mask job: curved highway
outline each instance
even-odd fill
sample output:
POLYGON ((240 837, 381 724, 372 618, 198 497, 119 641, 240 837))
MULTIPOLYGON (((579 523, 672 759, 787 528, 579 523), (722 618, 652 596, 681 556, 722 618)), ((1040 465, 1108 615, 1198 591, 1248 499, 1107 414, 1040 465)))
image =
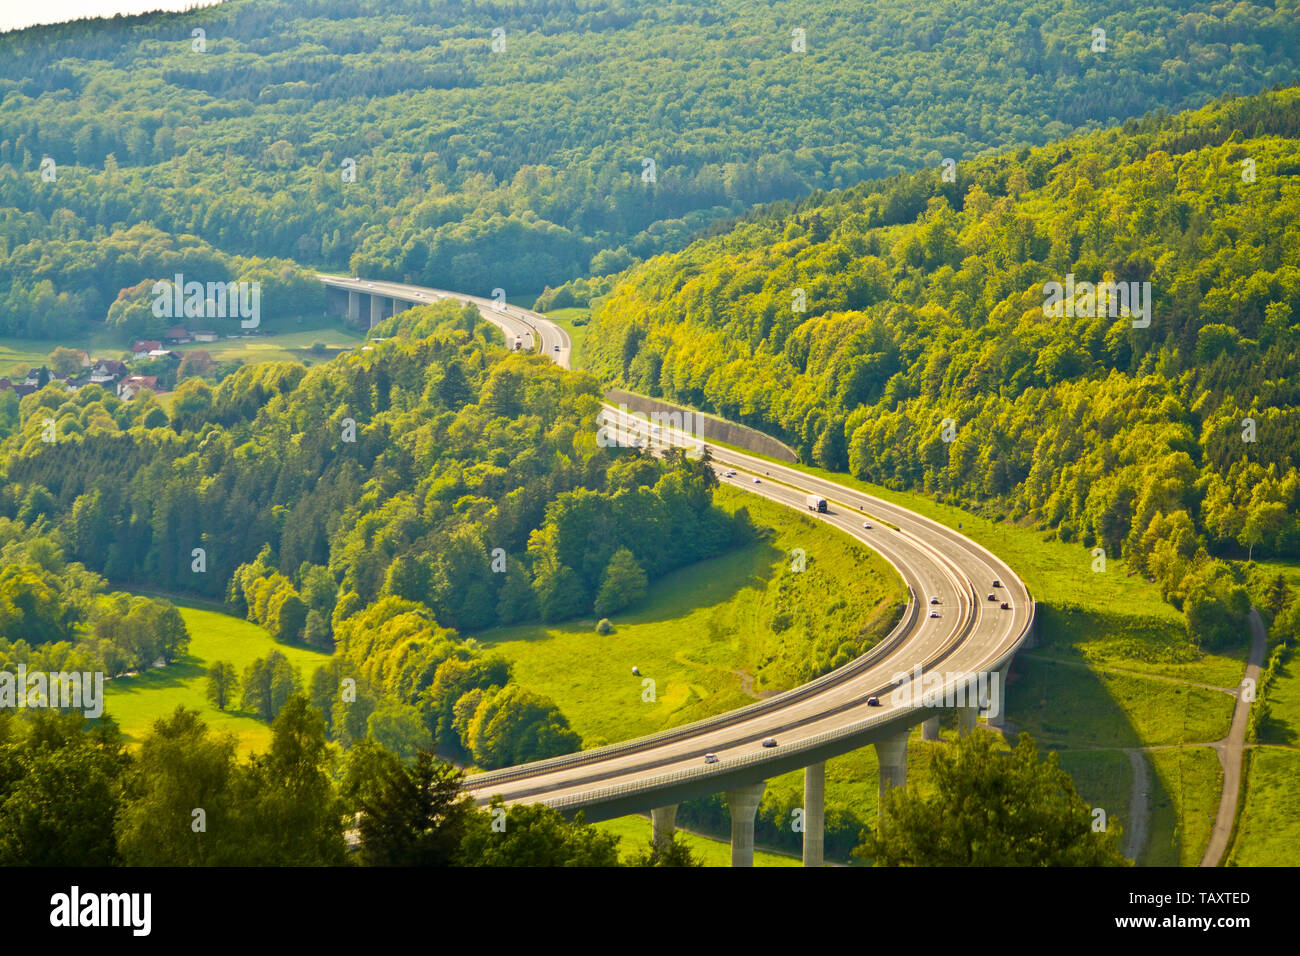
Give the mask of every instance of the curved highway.
MULTIPOLYGON (((819 518, 870 546, 893 565, 909 590, 909 602, 896 629, 859 659, 810 683, 732 712, 622 743, 472 776, 465 787, 481 804, 498 793, 508 802, 543 802, 564 810, 583 809, 589 822, 670 805, 682 800, 746 786, 876 742, 904 739, 908 728, 943 711, 943 702, 922 698, 917 673, 927 675, 926 690, 937 680, 949 705, 966 703, 967 720, 973 722, 976 690, 990 674, 1003 673, 1017 649, 1029 638, 1035 606, 1024 584, 1002 560, 960 533, 898 505, 764 459, 710 443, 709 450, 721 480, 819 518), (815 514, 805 507, 809 493, 825 497, 829 511, 815 514), (775 738, 776 747, 763 747, 764 738, 775 738)), ((476 305, 485 319, 567 368, 571 345, 564 330, 537 313, 446 290, 321 275, 328 286, 415 303, 451 298, 476 305)), ((666 426, 654 427, 607 404, 602 414, 603 438, 614 443, 703 447, 697 439, 666 426)), ((986 700, 993 707, 1004 705, 996 692, 986 700)))

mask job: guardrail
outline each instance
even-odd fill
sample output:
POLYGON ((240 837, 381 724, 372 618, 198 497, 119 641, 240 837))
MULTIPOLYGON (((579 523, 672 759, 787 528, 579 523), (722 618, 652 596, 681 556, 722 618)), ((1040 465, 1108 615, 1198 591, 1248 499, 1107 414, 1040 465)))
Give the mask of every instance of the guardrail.
MULTIPOLYGON (((534 776, 566 770, 645 750, 704 732, 719 729, 808 698, 854 678, 889 653, 900 638, 915 625, 919 610, 915 589, 908 585, 909 601, 904 616, 885 639, 862 656, 838 669, 782 694, 715 717, 604 747, 493 771, 467 778, 464 783, 466 790, 480 793, 493 787, 534 776)), ((973 583, 965 581, 972 612, 955 638, 940 651, 922 664, 923 669, 932 667, 952 654, 972 631, 978 619, 980 603, 973 583)), ((913 534, 902 532, 919 551, 933 555, 938 565, 946 563, 936 550, 913 534)), ((714 764, 698 770, 700 777, 722 772, 723 765, 714 764)), ((863 693, 867 697, 898 686, 903 682, 890 682, 879 689, 863 693)), ((930 520, 934 525, 947 534, 958 536, 956 532, 930 520)), ((1027 624, 1013 646, 1018 647, 1027 631, 1027 624)), ((755 755, 758 762, 772 759, 772 755, 755 755)), ((842 706, 827 711, 827 716, 848 707, 842 706)), ((787 746, 782 755, 792 752, 787 746)), ((895 711, 888 719, 897 719, 895 711)))
MULTIPOLYGON (((554 798, 540 801, 557 810, 577 809, 603 803, 631 794, 643 794, 674 785, 766 763, 773 758, 770 754, 754 753, 705 766, 688 768, 633 783, 627 783, 588 791, 581 794, 554 798)), ((864 735, 876 726, 902 722, 895 712, 877 715, 786 745, 781 752, 782 756, 805 753, 845 739, 864 735)), ((1032 610, 1030 619, 1015 642, 1016 647, 1023 640, 1033 619, 1032 610)))
POLYGON ((871 666, 892 649, 892 645, 914 625, 920 609, 914 592, 909 586, 909 599, 903 616, 884 640, 850 663, 783 693, 719 715, 627 741, 469 777, 464 782, 465 790, 473 791, 541 773, 567 769, 587 763, 596 763, 608 758, 625 755, 698 734, 703 731, 719 729, 805 699, 850 679, 871 666))
MULTIPOLYGON (((915 624, 920 610, 915 590, 909 585, 905 614, 885 638, 865 654, 850 663, 791 690, 721 715, 628 741, 469 777, 464 783, 466 790, 479 791, 530 776, 575 767, 637 752, 707 731, 719 729, 806 699, 849 680, 878 663, 915 624)), ((645 780, 542 801, 560 810, 602 803, 630 793, 640 793, 771 761, 771 754, 755 753, 702 767, 687 768, 645 780)), ((888 511, 901 511, 944 534, 970 554, 976 550, 1024 588, 1028 612, 1026 622, 1010 646, 994 658, 990 670, 1000 670, 1019 651, 1036 622, 1036 604, 1029 590, 1007 564, 982 545, 939 522, 864 492, 851 492, 888 511)), ((860 736, 877 725, 901 722, 910 712, 927 708, 914 706, 902 711, 895 709, 784 746, 780 756, 807 752, 849 737, 860 736)), ((429 289, 436 294, 479 306, 480 313, 490 312, 511 317, 530 329, 539 348, 543 341, 537 326, 520 310, 497 309, 495 302, 446 290, 429 289)), ((923 669, 934 666, 959 648, 979 620, 978 595, 970 581, 971 613, 954 639, 922 665, 923 669)), ((759 461, 763 466, 843 491, 848 490, 832 481, 807 475, 777 464, 759 461)), ((914 535, 907 535, 919 550, 939 554, 914 535)), ((812 721, 858 704, 850 702, 808 719, 812 721)), ((321 275, 322 281, 348 283, 348 278, 321 275)), ((904 683, 890 681, 879 693, 904 683)), ((972 675, 955 678, 969 682, 972 675)), ((378 292, 393 299, 394 293, 378 292)))
MULTIPOLYGON (((792 723, 790 727, 796 727, 831 716, 860 706, 863 698, 882 695, 889 691, 905 685, 910 681, 912 675, 908 674, 903 680, 892 680, 878 687, 873 687, 863 692, 860 699, 843 703, 792 723)), ((973 615, 966 620, 953 638, 938 652, 922 664, 922 671, 943 661, 958 649, 969 635, 976 623, 976 617, 973 615)), ((895 722, 900 720, 899 714, 906 715, 918 710, 927 709, 922 703, 905 709, 896 709, 882 713, 877 721, 895 722)), ((792 752, 801 752, 800 747, 791 744, 779 752, 753 754, 756 762, 763 763, 778 757, 784 757, 792 752)), ((720 774, 729 764, 720 762, 699 770, 699 776, 710 776, 720 774)), ((977 679, 976 672, 956 676, 951 683, 973 682, 977 679)), ((628 742, 645 745, 634 749, 654 749, 647 743, 648 737, 628 742)), ((830 674, 840 674, 864 658, 859 658, 830 674)), ((587 781, 579 780, 568 781, 568 785, 580 785, 587 781)), ((686 725, 675 730, 689 730, 698 725, 686 725)), ((738 710, 725 715, 719 715, 720 718, 739 714, 738 710)), ((681 758, 665 758, 662 762, 667 762, 681 758)), ((801 690, 811 685, 802 685, 796 690, 801 690)), ((519 776, 522 777, 532 776, 530 772, 519 776)), ((500 783, 509 781, 501 780, 495 782, 500 783)), ((466 789, 471 789, 467 782, 466 789)), ((603 801, 597 800, 592 802, 598 803, 603 801)))

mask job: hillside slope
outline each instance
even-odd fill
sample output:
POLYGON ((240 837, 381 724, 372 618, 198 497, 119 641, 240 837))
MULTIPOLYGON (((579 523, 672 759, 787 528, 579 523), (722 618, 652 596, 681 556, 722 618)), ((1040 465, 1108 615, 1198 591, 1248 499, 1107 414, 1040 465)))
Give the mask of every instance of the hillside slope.
POLYGON ((193 234, 226 254, 280 258, 484 294, 499 285, 513 295, 589 272, 616 272, 637 257, 681 247, 695 231, 749 207, 1023 143, 1040 143, 1156 108, 1184 109, 1220 93, 1250 94, 1298 75, 1300 26, 1295 0, 1249 5, 1143 3, 1136 13, 1096 0, 1061 5, 1043 0, 954 5, 936 0, 680 1, 655 4, 564 0, 524 4, 348 0, 230 0, 192 13, 40 27, 0 37, 0 334, 32 334, 30 314, 100 321, 118 289, 152 276, 142 271, 111 284, 97 275, 95 250, 74 245, 74 257, 42 255, 45 245, 97 240, 143 222, 174 236, 193 234))
POLYGON ((769 431, 799 448, 805 459, 895 488, 910 488, 1053 526, 1060 536, 1131 558, 1175 599, 1207 588, 1235 607, 1243 599, 1205 558, 1300 554, 1300 412, 1300 160, 1300 90, 1291 88, 1171 117, 1157 116, 1038 149, 962 163, 950 184, 938 169, 810 199, 791 214, 757 216, 731 231, 628 271, 597 307, 588 338, 588 366, 616 383, 719 413, 769 431), (1082 283, 1137 283, 1133 310, 1087 300, 1082 283), (1076 309, 1055 308, 1065 286, 1078 282, 1076 309))

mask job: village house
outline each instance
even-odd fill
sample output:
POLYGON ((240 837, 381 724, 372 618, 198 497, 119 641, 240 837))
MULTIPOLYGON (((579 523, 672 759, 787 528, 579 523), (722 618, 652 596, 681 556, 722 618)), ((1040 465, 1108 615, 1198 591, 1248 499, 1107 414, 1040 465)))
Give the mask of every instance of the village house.
POLYGON ((25 396, 31 394, 37 390, 34 386, 30 386, 22 382, 12 382, 7 378, 0 378, 0 392, 8 390, 14 391, 20 399, 25 396))
POLYGON ((116 382, 126 375, 127 371, 125 363, 121 361, 111 360, 100 360, 92 367, 90 381, 95 384, 105 385, 116 382))
POLYGON ((24 381, 25 385, 32 386, 34 390, 38 390, 48 384, 55 376, 46 367, 42 366, 36 369, 29 371, 24 381))
POLYGON ((157 377, 151 376, 130 375, 118 383, 116 393, 118 398, 128 402, 144 390, 157 391, 157 377))

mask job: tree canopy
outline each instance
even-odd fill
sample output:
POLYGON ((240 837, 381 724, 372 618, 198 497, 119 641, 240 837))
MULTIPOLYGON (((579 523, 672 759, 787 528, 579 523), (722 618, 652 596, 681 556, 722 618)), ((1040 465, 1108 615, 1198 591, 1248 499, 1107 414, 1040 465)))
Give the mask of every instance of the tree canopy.
POLYGON ((997 750, 998 736, 979 730, 953 744, 934 749, 931 763, 934 794, 927 797, 905 787, 888 790, 879 827, 853 853, 880 866, 1064 866, 1131 865, 1118 850, 1120 830, 1115 824, 1099 829, 1089 808, 1075 790, 1068 774, 1059 768, 1055 751, 1041 761, 1031 737, 1022 733, 1015 748, 1008 753, 997 750))

